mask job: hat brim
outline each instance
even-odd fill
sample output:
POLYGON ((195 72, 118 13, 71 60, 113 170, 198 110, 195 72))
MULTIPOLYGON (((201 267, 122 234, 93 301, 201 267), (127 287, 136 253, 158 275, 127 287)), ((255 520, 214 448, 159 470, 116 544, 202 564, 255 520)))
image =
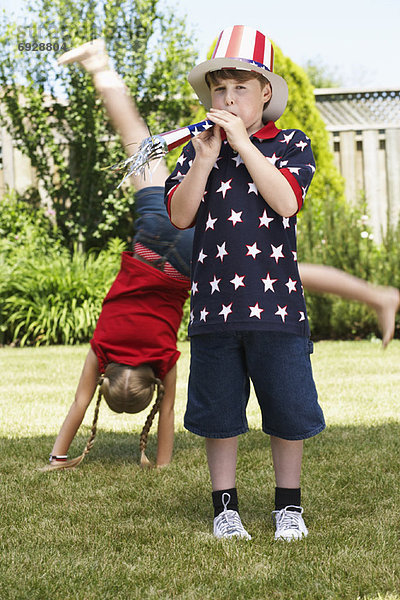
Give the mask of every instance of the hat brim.
POLYGON ((188 76, 188 81, 193 88, 206 110, 211 109, 211 93, 206 81, 206 74, 209 72, 226 68, 236 69, 250 71, 254 71, 261 74, 271 83, 272 95, 267 107, 263 110, 263 122, 276 121, 283 113, 286 107, 288 96, 288 87, 286 81, 278 75, 265 69, 236 58, 216 58, 202 62, 191 70, 188 76))

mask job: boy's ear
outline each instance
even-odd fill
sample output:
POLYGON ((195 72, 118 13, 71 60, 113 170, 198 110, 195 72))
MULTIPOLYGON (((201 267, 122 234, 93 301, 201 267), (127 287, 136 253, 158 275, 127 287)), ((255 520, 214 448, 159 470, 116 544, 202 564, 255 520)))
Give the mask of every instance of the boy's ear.
POLYGON ((271 99, 272 95, 272 91, 271 84, 268 82, 265 86, 262 93, 263 93, 263 97, 264 103, 269 101, 271 99))

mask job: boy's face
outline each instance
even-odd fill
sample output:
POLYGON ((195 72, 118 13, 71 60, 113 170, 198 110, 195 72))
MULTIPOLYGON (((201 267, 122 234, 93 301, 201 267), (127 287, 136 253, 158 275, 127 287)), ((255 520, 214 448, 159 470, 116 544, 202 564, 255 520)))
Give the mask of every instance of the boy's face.
POLYGON ((271 97, 272 93, 269 82, 262 88, 258 80, 253 78, 244 82, 240 82, 234 79, 226 79, 222 80, 216 84, 211 83, 210 88, 211 93, 212 107, 222 110, 225 110, 241 118, 249 135, 259 130, 263 125, 262 116, 264 105, 271 97))

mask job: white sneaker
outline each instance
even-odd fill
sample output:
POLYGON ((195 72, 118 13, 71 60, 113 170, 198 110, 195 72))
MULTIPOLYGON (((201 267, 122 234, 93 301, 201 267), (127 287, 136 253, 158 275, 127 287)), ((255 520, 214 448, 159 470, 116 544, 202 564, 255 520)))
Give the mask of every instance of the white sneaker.
POLYGON ((283 540, 290 541, 302 538, 308 536, 308 531, 302 516, 303 508, 301 507, 289 505, 282 509, 273 511, 272 516, 276 527, 275 536, 275 540, 283 540), (295 510, 289 510, 292 509, 300 509, 300 513, 295 510))
POLYGON ((225 492, 222 496, 222 500, 224 509, 214 520, 213 532, 215 537, 220 538, 224 538, 241 537, 250 540, 251 538, 248 532, 244 529, 238 512, 234 510, 228 510, 227 506, 230 500, 230 494, 225 492))

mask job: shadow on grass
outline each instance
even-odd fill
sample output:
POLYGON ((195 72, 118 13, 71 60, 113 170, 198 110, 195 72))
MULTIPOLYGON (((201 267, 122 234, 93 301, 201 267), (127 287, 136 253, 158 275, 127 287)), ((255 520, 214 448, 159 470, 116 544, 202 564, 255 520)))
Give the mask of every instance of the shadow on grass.
MULTIPOLYGON (((89 476, 91 486, 103 487, 108 480, 121 489, 132 482, 145 494, 147 488, 157 491, 159 500, 155 502, 158 509, 172 513, 181 512, 187 517, 210 518, 210 487, 203 440, 188 432, 176 432, 173 462, 166 469, 142 471, 139 466, 139 434, 99 431, 95 445, 82 464, 73 470, 42 473, 37 470, 46 464, 46 459, 55 437, 43 436, 15 439, 0 438, 1 472, 5 482, 10 475, 16 485, 28 479, 35 488, 50 478, 56 478, 59 486, 65 481, 72 482, 75 478, 82 483, 89 476), (192 501, 199 496, 201 500, 192 501)), ((302 480, 303 495, 307 505, 319 507, 346 496, 345 507, 350 501, 355 508, 376 503, 393 506, 395 492, 399 497, 398 474, 400 470, 400 423, 395 421, 373 426, 333 426, 305 443, 302 480)), ((238 489, 246 510, 265 513, 265 505, 272 506, 275 485, 268 438, 261 430, 251 430, 240 438, 237 478, 238 489)), ((74 442, 70 457, 79 455, 88 439, 81 434, 74 442)), ((156 435, 150 435, 147 456, 154 459, 156 448, 156 435)))

